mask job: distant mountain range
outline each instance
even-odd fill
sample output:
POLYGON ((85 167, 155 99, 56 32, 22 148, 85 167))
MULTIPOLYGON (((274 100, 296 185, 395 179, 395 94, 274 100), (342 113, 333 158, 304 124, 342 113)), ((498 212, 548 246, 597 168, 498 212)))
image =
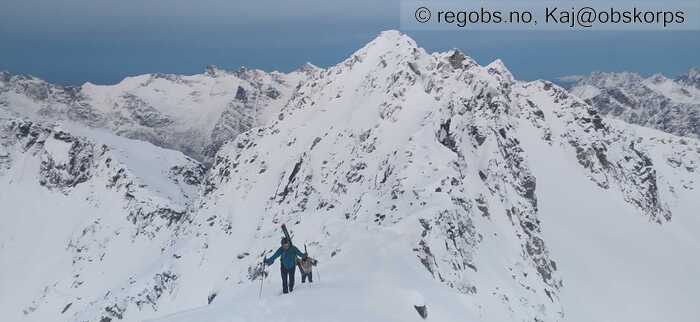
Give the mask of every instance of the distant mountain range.
POLYGON ((606 73, 596 72, 577 81, 570 89, 571 93, 578 96, 599 110, 603 115, 615 118, 630 123, 658 129, 671 134, 696 138, 700 138, 700 69, 691 69, 687 74, 671 79, 659 74, 646 78, 634 73, 606 73))
POLYGON ((319 69, 309 64, 294 72, 287 74, 245 69, 234 72, 223 71, 211 66, 203 74, 189 76, 161 74, 150 74, 130 77, 115 85, 95 85, 87 83, 79 87, 70 87, 52 84, 31 76, 13 75, 6 72, 0 73, 0 115, 22 117, 52 122, 59 121, 65 124, 78 124, 96 128, 104 128, 124 137, 147 141, 162 147, 178 150, 198 160, 209 163, 221 145, 241 133, 277 117, 279 111, 289 99, 298 83, 308 74, 319 69))

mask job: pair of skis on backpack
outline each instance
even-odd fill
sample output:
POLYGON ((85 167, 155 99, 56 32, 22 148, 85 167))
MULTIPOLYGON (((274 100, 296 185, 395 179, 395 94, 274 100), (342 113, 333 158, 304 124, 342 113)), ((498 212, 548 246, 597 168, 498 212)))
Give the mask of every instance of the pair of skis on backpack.
MULTIPOLYGON (((308 256, 308 253, 306 244, 304 244, 304 257, 296 263, 302 273, 304 273, 311 272, 311 266, 316 266, 318 262, 317 260, 312 258, 308 256), (305 264, 304 262, 308 260, 309 261, 309 265, 305 264), (303 266, 308 266, 305 270, 303 266)), ((285 224, 282 224, 281 227, 283 232, 286 239, 289 240, 291 245, 293 245, 291 237, 285 224)))

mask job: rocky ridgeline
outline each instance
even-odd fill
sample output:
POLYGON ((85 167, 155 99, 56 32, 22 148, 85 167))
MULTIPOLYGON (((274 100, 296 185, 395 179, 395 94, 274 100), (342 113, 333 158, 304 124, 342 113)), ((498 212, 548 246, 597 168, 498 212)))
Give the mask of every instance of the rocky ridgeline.
POLYGON ((700 84, 697 69, 692 69, 686 74, 674 79, 670 79, 658 74, 648 78, 644 78, 634 73, 603 73, 597 72, 580 80, 572 87, 571 92, 575 95, 579 96, 606 116, 619 119, 629 123, 653 128, 676 135, 696 138, 700 138, 700 84))

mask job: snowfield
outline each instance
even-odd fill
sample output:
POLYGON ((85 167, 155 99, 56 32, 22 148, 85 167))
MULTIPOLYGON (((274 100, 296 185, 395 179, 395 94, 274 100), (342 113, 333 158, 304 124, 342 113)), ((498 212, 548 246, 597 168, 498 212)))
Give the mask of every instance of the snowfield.
MULTIPOLYGON (((423 321, 416 307, 426 307, 428 321, 569 321, 573 322, 612 321, 697 321, 700 311, 695 301, 700 295, 700 218, 695 210, 700 208, 700 141, 605 117, 586 101, 547 81, 518 82, 499 59, 483 67, 457 50, 428 54, 410 38, 395 31, 386 31, 341 63, 323 70, 312 66, 278 78, 294 86, 255 112, 263 116, 246 130, 229 132, 205 167, 190 157, 115 133, 113 127, 88 126, 72 121, 59 125, 11 118, 0 122, 0 196, 3 224, 0 230, 0 314, 7 321, 148 321, 152 322, 325 321, 423 321), (319 260, 312 284, 301 284, 299 271, 293 294, 282 296, 278 262, 260 273, 260 261, 279 247, 281 223, 287 225, 298 248, 307 247, 311 256, 319 260)), ((163 99, 177 100, 186 88, 151 85, 138 90, 158 90, 163 99)), ((153 106, 168 106, 177 119, 188 120, 188 109, 177 102, 149 103, 153 106)), ((106 99, 105 89, 85 85, 81 95, 106 99)), ((36 113, 24 113, 10 101, 3 109, 32 119, 36 113)), ((151 78, 140 76, 121 84, 139 83, 151 78)), ((192 120, 193 128, 213 123, 209 121, 192 120)), ((239 90, 221 88, 223 97, 239 90)))

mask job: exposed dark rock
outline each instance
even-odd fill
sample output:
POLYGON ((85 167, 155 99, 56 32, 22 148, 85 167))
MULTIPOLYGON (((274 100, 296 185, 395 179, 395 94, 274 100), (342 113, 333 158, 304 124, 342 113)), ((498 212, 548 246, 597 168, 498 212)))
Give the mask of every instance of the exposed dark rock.
POLYGON ((427 306, 423 305, 414 305, 415 310, 416 310, 421 318, 426 319, 428 318, 427 306))

